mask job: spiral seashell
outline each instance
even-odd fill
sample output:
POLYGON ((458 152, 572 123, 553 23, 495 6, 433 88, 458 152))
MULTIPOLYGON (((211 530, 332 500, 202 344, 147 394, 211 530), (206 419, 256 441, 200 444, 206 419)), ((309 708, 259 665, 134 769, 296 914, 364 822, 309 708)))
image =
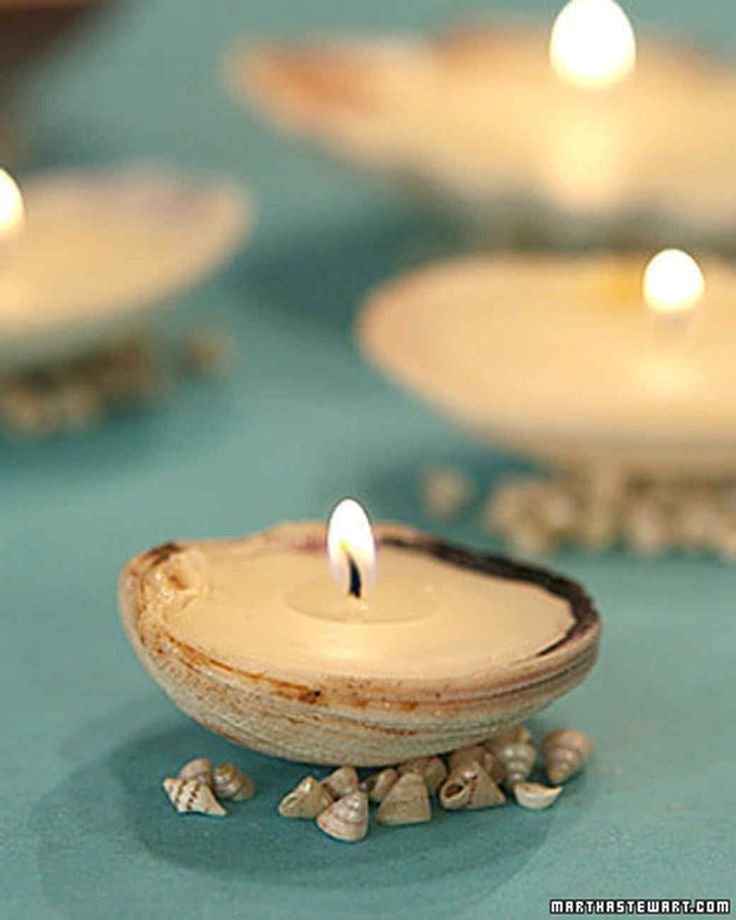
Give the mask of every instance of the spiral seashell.
POLYGON ((316 822, 319 828, 326 834, 335 839, 347 842, 357 842, 366 836, 368 828, 368 796, 360 790, 356 789, 335 802, 317 816, 316 822))
POLYGON ((185 781, 196 780, 212 788, 213 779, 212 766, 212 761, 204 757, 198 757, 186 763, 179 771, 177 775, 178 778, 185 781))
POLYGON ((253 780, 232 764, 226 763, 218 765, 213 774, 213 790, 216 796, 221 799, 229 799, 235 801, 242 801, 252 798, 255 793, 255 785, 253 780))
POLYGON ((448 767, 451 772, 466 763, 471 763, 475 762, 482 765, 483 758, 487 754, 486 750, 482 745, 478 744, 458 749, 450 753, 448 760, 448 767))
POLYGON ((322 780, 322 785, 329 792, 333 799, 339 799, 351 792, 356 791, 359 787, 360 783, 358 775, 354 767, 350 766, 341 766, 322 780))
POLYGON ((441 806, 447 810, 477 810, 502 804, 506 801, 504 794, 477 762, 468 762, 453 770, 450 774, 440 790, 439 799, 441 806))
POLYGON ((515 784, 513 790, 517 803, 526 808, 534 810, 541 810, 546 808, 553 804, 562 792, 562 786, 548 787, 538 783, 522 781, 515 784))
POLYGON ((313 820, 334 802, 332 797, 320 782, 312 776, 306 776, 293 790, 283 797, 277 808, 282 817, 313 820))
POLYGON ((414 771, 419 772, 422 776, 424 780, 428 791, 430 795, 435 795, 439 787, 447 776, 448 772, 447 768, 441 758, 437 756, 419 758, 407 762, 398 766, 399 774, 403 774, 414 771))
POLYGON ((370 776, 365 782, 365 788, 368 794, 370 801, 376 804, 380 804, 388 792, 399 778, 399 771, 392 767, 388 767, 370 776))
POLYGON ((431 809, 426 781, 419 771, 408 771, 401 776, 385 796, 378 810, 376 818, 378 823, 389 826, 398 826, 428 822, 431 818, 431 809))
POLYGON ((495 747, 500 747, 508 743, 526 743, 534 746, 534 739, 529 729, 523 724, 519 724, 502 732, 498 733, 487 740, 484 745, 485 749, 493 753, 495 747))
POLYGON ((542 742, 542 750, 547 774, 551 782, 556 785, 565 781, 579 771, 589 759, 593 750, 593 743, 587 735, 580 731, 572 729, 564 729, 547 733, 542 742))
POLYGON ((168 778, 163 781, 163 786, 171 802, 179 813, 199 813, 216 816, 223 816, 227 814, 226 810, 218 802, 209 786, 195 779, 185 780, 178 778, 168 778))
POLYGON ((508 788, 513 787, 515 783, 525 781, 529 776, 535 764, 537 752, 534 746, 527 742, 511 741, 495 746, 493 750, 494 755, 503 767, 503 776, 502 783, 508 788))

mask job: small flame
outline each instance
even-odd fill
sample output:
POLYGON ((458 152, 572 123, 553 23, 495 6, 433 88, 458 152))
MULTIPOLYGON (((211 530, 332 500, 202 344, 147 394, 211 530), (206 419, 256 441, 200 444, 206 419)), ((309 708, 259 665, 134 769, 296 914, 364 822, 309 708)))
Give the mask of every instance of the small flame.
POLYGON ((553 26, 550 43, 550 57, 553 68, 559 77, 566 82, 581 87, 598 88, 612 85, 623 80, 634 70, 636 59, 636 38, 630 21, 620 6, 613 0, 571 0, 558 15, 553 26))
POLYGON ((376 562, 376 545, 370 521, 363 507, 354 499, 343 499, 333 510, 328 524, 327 547, 331 574, 337 585, 348 594, 356 598, 363 598, 375 582, 376 562))
POLYGON ((647 266, 644 274, 643 285, 644 296, 648 306, 654 313, 670 315, 682 314, 694 308, 703 297, 705 290, 705 283, 702 271, 696 260, 684 251, 675 249, 667 249, 654 256, 647 266))
POLYGON ((20 231, 24 222, 25 211, 21 192, 15 180, 4 170, 0 168, 0 237, 11 237, 20 231))

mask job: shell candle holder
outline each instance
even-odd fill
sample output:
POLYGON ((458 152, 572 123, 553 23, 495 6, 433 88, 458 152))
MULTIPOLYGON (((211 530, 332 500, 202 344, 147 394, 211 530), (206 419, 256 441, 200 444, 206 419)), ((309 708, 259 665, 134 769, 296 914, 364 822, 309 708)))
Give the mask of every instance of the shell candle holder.
POLYGON ((736 191, 731 180, 731 154, 736 141, 736 69, 728 62, 644 35, 638 41, 624 11, 611 0, 573 0, 561 12, 553 28, 503 23, 456 31, 433 38, 334 38, 307 44, 274 44, 235 51, 226 74, 233 94, 252 103, 285 131, 311 139, 344 159, 409 180, 487 233, 507 226, 516 218, 539 236, 549 219, 548 242, 589 243, 593 233, 602 241, 641 239, 642 226, 651 240, 663 234, 697 242, 729 240, 734 230, 736 191))
POLYGON ((372 527, 359 504, 347 499, 336 508, 326 536, 324 523, 310 522, 286 524, 245 539, 167 544, 136 557, 122 570, 119 603, 129 640, 152 676, 179 707, 206 727, 241 745, 294 760, 325 764, 384 765, 470 745, 528 717, 580 683, 595 662, 600 632, 598 615, 582 586, 552 572, 465 550, 409 528, 387 523, 372 527))
POLYGON ((3 249, 0 265, 0 372, 9 373, 69 359, 122 340, 157 316, 164 302, 211 272, 233 253, 244 237, 251 210, 245 193, 232 183, 192 178, 171 170, 151 166, 117 167, 58 172, 31 179, 22 185, 22 199, 10 176, 0 174, 0 233, 3 249))

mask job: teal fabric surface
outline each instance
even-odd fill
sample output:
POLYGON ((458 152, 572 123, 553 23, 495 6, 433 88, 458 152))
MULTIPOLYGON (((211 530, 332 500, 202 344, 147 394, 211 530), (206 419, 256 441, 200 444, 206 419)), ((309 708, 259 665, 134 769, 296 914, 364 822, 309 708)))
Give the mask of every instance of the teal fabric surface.
MULTIPOLYGON (((259 220, 253 243, 217 278, 184 298, 184 315, 207 314, 229 323, 242 353, 234 373, 220 385, 192 383, 152 412, 124 417, 96 431, 40 444, 1 443, 0 572, 4 621, 0 674, 3 708, 0 917, 5 918, 352 918, 545 918, 550 897, 733 897, 736 736, 733 723, 736 571, 714 561, 672 558, 648 564, 618 553, 597 557, 563 553, 553 564, 587 583, 606 621, 602 658, 588 682, 538 719, 538 728, 573 725, 591 733, 598 745, 595 761, 550 811, 537 814, 510 807, 487 813, 439 816, 429 826, 376 830, 356 848, 332 843, 309 824, 280 820, 274 813, 279 796, 305 772, 303 767, 238 750, 194 725, 163 697, 134 657, 119 625, 114 591, 118 568, 135 553, 168 539, 243 534, 284 519, 325 515, 336 499, 350 493, 364 499, 374 515, 429 527, 414 494, 421 466, 441 462, 465 464, 486 484, 512 464, 472 444, 422 405, 386 383, 362 362, 349 333, 356 304, 369 285, 445 244, 443 229, 420 223, 377 186, 283 141, 226 96, 219 77, 219 57, 234 38, 339 28, 381 31, 443 24, 458 16, 455 0, 310 0, 243 4, 242 0, 123 2, 41 73, 28 103, 42 129, 39 167, 149 156, 242 178, 258 199, 259 220), (175 816, 161 792, 159 780, 196 753, 236 761, 254 776, 262 792, 223 821, 175 816)), ((736 53, 736 12, 731 1, 640 0, 629 5, 641 21, 679 30, 736 53)), ((494 549, 477 523, 443 528, 446 536, 494 549)), ((523 7, 551 16, 557 4, 538 2, 523 7)), ((499 3, 474 4, 489 13, 499 3)))

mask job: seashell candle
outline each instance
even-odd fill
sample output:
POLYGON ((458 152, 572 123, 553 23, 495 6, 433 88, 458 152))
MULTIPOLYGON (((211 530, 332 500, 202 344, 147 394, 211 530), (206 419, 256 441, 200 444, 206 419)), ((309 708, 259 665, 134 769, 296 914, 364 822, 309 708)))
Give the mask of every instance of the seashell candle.
POLYGON ((731 153, 736 137, 736 72, 730 62, 644 34, 637 37, 623 9, 611 0, 571 0, 552 26, 498 21, 433 36, 333 37, 318 41, 237 49, 228 61, 227 79, 234 94, 251 102, 282 129, 315 141, 331 152, 369 168, 406 178, 473 218, 491 223, 493 214, 533 209, 536 229, 547 220, 557 240, 573 225, 576 241, 595 231, 620 226, 667 226, 706 237, 724 237, 733 231, 736 196, 730 173, 731 153))
POLYGON ((6 242, 0 284, 0 370, 13 372, 69 358, 117 342, 153 318, 174 295, 199 281, 230 257, 244 237, 251 211, 245 193, 233 183, 193 178, 167 168, 139 165, 80 170, 38 176, 23 184, 21 200, 7 174, 0 173, 0 229, 6 242))
MULTIPOLYGON (((503 255, 455 259, 421 268, 380 287, 369 298, 356 331, 365 353, 390 377, 418 392, 478 437, 566 469, 617 470, 621 476, 721 478, 736 471, 736 368, 729 345, 736 327, 736 270, 726 262, 711 258, 699 265, 687 253, 669 249, 652 258, 645 254, 586 256, 503 255)), ((510 508, 498 507, 493 514, 510 514, 510 508)))
POLYGON ((385 765, 473 744, 539 710, 580 683, 595 662, 600 630, 598 616, 582 586, 552 572, 465 550, 409 528, 387 523, 372 527, 359 504, 339 505, 328 528, 317 522, 287 524, 246 539, 168 544, 138 556, 124 568, 119 585, 122 618, 133 646, 155 679, 181 708, 205 726, 244 746, 296 760, 327 764, 385 765), (336 584, 329 578, 327 547, 336 584))

